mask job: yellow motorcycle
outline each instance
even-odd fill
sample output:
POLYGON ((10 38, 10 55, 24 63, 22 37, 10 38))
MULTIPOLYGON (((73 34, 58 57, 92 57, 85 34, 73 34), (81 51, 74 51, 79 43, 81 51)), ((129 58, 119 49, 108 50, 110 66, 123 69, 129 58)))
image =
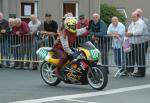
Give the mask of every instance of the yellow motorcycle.
POLYGON ((37 54, 43 61, 43 62, 40 68, 40 71, 43 81, 49 85, 54 86, 58 85, 61 81, 64 81, 65 83, 74 84, 88 85, 88 84, 93 88, 99 90, 101 90, 105 88, 107 84, 108 80, 108 76, 106 71, 103 67, 101 63, 101 54, 99 50, 90 42, 86 42, 81 46, 74 50, 79 53, 78 54, 77 58, 76 58, 73 60, 68 60, 68 61, 63 67, 61 70, 61 76, 65 79, 61 79, 57 77, 56 76, 54 70, 59 60, 55 54, 52 50, 52 48, 46 47, 42 47, 37 50, 37 54))

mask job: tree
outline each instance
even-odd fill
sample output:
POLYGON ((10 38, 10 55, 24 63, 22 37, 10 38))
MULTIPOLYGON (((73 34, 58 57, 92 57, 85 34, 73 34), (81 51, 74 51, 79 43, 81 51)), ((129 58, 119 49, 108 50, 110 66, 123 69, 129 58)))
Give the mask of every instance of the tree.
POLYGON ((126 19, 123 14, 118 11, 117 11, 116 7, 115 7, 111 5, 105 4, 101 4, 100 7, 100 12, 102 20, 104 20, 104 21, 108 26, 111 22, 111 18, 114 16, 117 16, 119 19, 119 21, 125 24, 125 21, 126 19))

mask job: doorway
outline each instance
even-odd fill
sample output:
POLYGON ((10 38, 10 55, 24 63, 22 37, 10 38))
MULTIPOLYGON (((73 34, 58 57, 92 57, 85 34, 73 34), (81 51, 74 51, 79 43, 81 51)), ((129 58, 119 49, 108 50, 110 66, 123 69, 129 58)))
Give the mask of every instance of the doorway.
POLYGON ((63 3, 63 15, 64 15, 69 12, 70 12, 74 15, 72 16, 78 17, 78 3, 63 3))

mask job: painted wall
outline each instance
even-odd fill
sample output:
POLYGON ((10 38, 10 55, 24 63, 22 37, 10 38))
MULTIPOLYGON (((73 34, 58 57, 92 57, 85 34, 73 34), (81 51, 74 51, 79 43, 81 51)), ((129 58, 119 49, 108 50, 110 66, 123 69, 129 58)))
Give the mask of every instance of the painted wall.
POLYGON ((2 0, 0 0, 0 12, 2 12, 2 0))
POLYGON ((0 6, 3 5, 2 10, 3 13, 4 11, 4 15, 7 19, 9 16, 9 14, 16 14, 16 17, 20 17, 21 15, 21 2, 36 2, 34 1, 38 2, 38 7, 37 11, 38 13, 38 17, 40 20, 44 20, 44 16, 47 12, 52 14, 54 18, 57 22, 60 22, 62 17, 63 17, 63 3, 66 2, 78 3, 78 15, 83 14, 85 14, 88 18, 92 17, 92 14, 96 12, 99 13, 100 9, 100 0, 4 0, 0 0, 0 2, 4 1, 2 2, 4 3, 0 3, 0 6))

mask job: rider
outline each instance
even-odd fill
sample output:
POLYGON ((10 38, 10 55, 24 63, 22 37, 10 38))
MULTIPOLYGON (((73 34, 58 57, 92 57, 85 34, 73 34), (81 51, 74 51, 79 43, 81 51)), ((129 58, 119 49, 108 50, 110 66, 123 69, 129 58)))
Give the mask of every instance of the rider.
POLYGON ((58 55, 59 59, 59 63, 58 63, 56 68, 55 69, 55 73, 57 77, 61 78, 60 73, 61 67, 66 63, 69 58, 69 57, 73 59, 76 58, 77 54, 78 53, 75 53, 69 48, 72 47, 76 40, 76 37, 83 34, 83 33, 87 31, 87 28, 76 29, 76 25, 77 21, 74 17, 67 17, 64 21, 64 27, 60 32, 59 36, 57 37, 59 38, 56 43, 55 43, 53 47, 53 51, 58 55))

